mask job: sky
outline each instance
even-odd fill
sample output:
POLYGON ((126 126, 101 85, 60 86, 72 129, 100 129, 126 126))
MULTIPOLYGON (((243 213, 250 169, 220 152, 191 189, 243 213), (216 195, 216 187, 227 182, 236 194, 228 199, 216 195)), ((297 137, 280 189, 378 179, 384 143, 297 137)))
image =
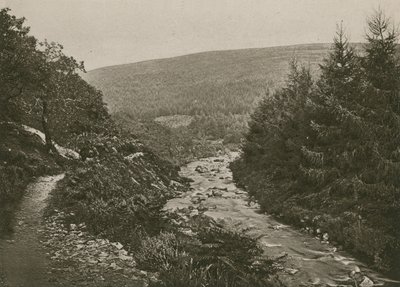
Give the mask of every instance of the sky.
POLYGON ((0 8, 9 7, 14 15, 27 17, 26 25, 31 26, 31 32, 40 40, 56 41, 65 47, 65 53, 85 62, 87 71, 99 67, 181 55, 205 51, 263 47, 310 43, 331 43, 337 24, 342 22, 353 43, 363 41, 366 17, 379 7, 397 23, 400 23, 400 0, 0 0, 0 8))

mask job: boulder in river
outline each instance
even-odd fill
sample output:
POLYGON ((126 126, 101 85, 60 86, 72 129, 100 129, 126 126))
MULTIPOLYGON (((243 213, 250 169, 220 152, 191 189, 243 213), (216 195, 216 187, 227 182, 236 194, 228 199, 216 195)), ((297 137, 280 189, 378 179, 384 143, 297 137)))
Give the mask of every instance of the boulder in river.
POLYGON ((298 269, 290 268, 286 268, 285 270, 288 274, 293 275, 294 275, 300 271, 298 269))
POLYGON ((189 215, 191 217, 198 216, 199 214, 199 210, 197 209, 193 209, 189 215))
POLYGON ((236 195, 237 193, 238 195, 242 194, 246 194, 246 192, 240 189, 237 189, 234 191, 236 195))
POLYGON ((198 209, 199 212, 204 212, 208 210, 208 209, 204 204, 200 203, 197 209, 198 209))
POLYGON ((223 194, 221 190, 215 189, 212 190, 212 195, 216 197, 222 197, 223 194))
POLYGON ((206 167, 202 166, 201 167, 200 165, 196 167, 195 170, 196 172, 200 173, 204 173, 208 171, 206 167))
POLYGON ((364 277, 364 278, 360 284, 358 285, 361 287, 372 287, 374 286, 374 282, 369 278, 365 276, 364 277))
POLYGON ((198 204, 205 200, 205 198, 200 196, 195 196, 190 199, 193 204, 198 204))

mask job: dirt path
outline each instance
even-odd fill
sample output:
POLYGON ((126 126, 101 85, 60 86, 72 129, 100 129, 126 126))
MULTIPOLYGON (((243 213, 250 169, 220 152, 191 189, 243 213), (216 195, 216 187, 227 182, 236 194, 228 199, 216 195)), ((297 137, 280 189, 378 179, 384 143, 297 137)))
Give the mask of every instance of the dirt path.
POLYGON ((134 260, 123 247, 120 243, 96 237, 87 232, 84 223, 78 225, 65 223, 66 213, 59 211, 46 218, 42 218, 49 194, 56 186, 57 182, 65 176, 61 175, 41 177, 27 187, 27 191, 15 216, 15 225, 14 232, 7 237, 0 240, 0 287, 111 287, 143 287, 148 277, 147 273, 136 269, 134 260))
POLYGON ((191 210, 191 215, 203 210, 205 214, 224 224, 228 227, 240 232, 244 232, 258 240, 269 257, 285 257, 285 265, 279 277, 288 286, 355 286, 354 276, 358 279, 358 286, 366 287, 377 286, 400 286, 399 282, 393 282, 374 272, 345 252, 337 251, 335 247, 312 236, 278 222, 270 216, 260 213, 257 205, 248 205, 246 193, 236 187, 232 180, 232 174, 228 168, 229 162, 237 155, 233 154, 226 156, 208 158, 193 162, 182 168, 181 175, 192 179, 192 191, 185 194, 168 202, 166 209, 178 212, 184 210, 191 210))
POLYGON ((49 279, 47 273, 49 269, 49 260, 46 256, 46 251, 43 247, 40 241, 40 233, 43 228, 42 218, 44 209, 46 205, 45 201, 50 191, 54 189, 56 183, 65 176, 61 175, 40 177, 33 183, 28 186, 26 195, 22 200, 20 208, 15 217, 16 223, 14 232, 7 238, 0 240, 0 262, 5 282, 5 286, 14 287, 26 286, 35 287, 40 287, 53 286, 49 279))

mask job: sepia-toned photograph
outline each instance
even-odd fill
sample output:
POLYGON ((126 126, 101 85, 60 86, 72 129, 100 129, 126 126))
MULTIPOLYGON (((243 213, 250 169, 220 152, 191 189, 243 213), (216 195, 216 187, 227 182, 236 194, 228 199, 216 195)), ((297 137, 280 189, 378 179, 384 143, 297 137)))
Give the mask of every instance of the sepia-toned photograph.
POLYGON ((0 287, 400 287, 400 0, 0 0, 0 287))

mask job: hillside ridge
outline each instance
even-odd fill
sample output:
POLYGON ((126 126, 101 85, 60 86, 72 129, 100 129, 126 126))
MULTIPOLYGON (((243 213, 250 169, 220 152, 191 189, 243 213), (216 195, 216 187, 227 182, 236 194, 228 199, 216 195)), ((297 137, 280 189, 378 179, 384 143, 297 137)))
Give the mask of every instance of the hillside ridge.
MULTIPOLYGON (((128 63, 108 65, 92 69, 87 71, 87 73, 91 73, 99 70, 116 67, 126 66, 145 63, 159 61, 189 57, 199 55, 223 53, 235 52, 248 51, 254 51, 261 50, 285 48, 286 49, 291 48, 320 46, 325 46, 328 50, 333 43, 304 43, 302 44, 298 44, 282 45, 263 47, 243 48, 235 49, 217 50, 213 50, 197 52, 180 55, 176 56, 156 58, 152 59, 142 60, 128 63)), ((354 42, 353 45, 360 45, 363 43, 354 42)))

